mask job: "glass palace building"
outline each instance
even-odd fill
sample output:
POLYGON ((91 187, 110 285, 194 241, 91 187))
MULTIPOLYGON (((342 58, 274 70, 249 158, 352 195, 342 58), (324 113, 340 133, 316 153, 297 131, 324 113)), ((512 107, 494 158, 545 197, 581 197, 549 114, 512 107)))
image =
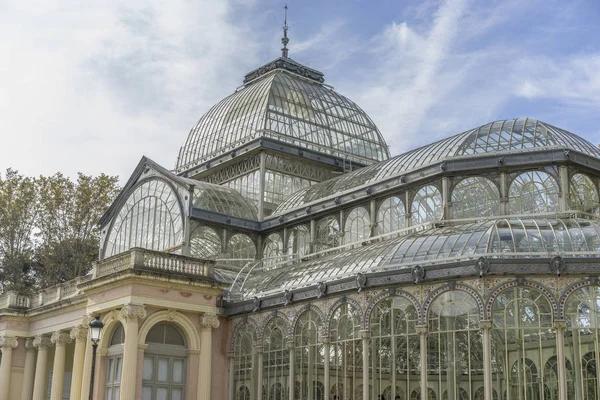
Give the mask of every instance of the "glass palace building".
POLYGON ((89 394, 93 350, 86 330, 91 317, 99 316, 104 325, 96 359, 94 399, 365 400, 556 400, 600 398, 600 230, 599 214, 600 149, 577 135, 531 117, 494 121, 392 158, 382 134, 361 108, 326 84, 322 73, 289 59, 285 55, 246 74, 241 87, 206 112, 187 135, 172 171, 144 157, 98 225, 102 234, 100 256, 89 275, 28 296, 11 291, 0 296, 0 399, 87 399, 89 394))

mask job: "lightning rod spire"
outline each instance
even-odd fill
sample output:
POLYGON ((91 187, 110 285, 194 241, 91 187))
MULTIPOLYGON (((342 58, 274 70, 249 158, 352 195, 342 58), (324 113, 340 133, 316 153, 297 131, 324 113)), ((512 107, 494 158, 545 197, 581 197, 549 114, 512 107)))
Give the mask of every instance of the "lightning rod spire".
POLYGON ((287 10, 288 8, 287 3, 284 7, 285 13, 283 29, 284 36, 282 37, 281 41, 283 45, 283 48, 281 49, 282 53, 282 58, 288 58, 288 50, 287 45, 289 42, 289 40, 287 36, 287 32, 289 28, 287 24, 287 10))

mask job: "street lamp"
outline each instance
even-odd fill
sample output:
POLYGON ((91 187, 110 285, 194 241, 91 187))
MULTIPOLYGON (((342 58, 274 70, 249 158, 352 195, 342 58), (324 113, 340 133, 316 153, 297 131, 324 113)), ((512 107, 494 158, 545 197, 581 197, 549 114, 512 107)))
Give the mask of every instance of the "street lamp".
POLYGON ((92 342, 93 352, 92 359, 91 374, 89 396, 89 400, 93 400, 94 377, 95 373, 95 365, 97 348, 101 333, 104 324, 100 321, 100 317, 96 316, 89 324, 89 328, 90 338, 92 342))

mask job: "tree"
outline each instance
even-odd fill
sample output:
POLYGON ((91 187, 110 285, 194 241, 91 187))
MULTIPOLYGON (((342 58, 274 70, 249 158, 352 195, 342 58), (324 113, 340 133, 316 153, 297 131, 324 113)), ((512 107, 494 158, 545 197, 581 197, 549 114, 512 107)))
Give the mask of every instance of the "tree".
POLYGON ((38 220, 38 207, 39 199, 36 192, 36 180, 20 175, 15 170, 7 169, 4 180, 0 175, 0 291, 9 290, 27 291, 31 283, 30 267, 33 260, 33 233, 38 220))
POLYGON ((99 247, 99 235, 96 224, 117 194, 119 190, 117 177, 104 175, 93 177, 79 173, 76 183, 58 173, 50 177, 41 177, 38 181, 39 199, 39 231, 35 233, 38 240, 35 256, 36 260, 34 267, 39 285, 45 287, 72 279, 87 274, 93 261, 97 259, 99 247))

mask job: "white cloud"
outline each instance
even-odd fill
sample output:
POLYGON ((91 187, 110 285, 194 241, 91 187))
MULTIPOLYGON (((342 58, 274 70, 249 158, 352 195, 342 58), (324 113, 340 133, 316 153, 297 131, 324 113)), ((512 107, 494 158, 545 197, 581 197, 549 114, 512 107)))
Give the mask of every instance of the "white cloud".
POLYGON ((229 1, 194 2, 174 1, 159 9, 152 3, 141 1, 122 1, 110 3, 86 2, 82 3, 42 2, 38 8, 15 2, 5 7, 0 17, 0 49, 4 55, 0 67, 0 113, 4 131, 0 155, 0 168, 14 167, 27 174, 51 174, 59 170, 71 176, 78 172, 119 174, 124 181, 144 153, 167 167, 173 167, 178 149, 195 121, 214 103, 234 90, 241 81, 240 66, 249 71, 256 63, 256 47, 252 30, 240 23, 232 21, 229 1), (244 42, 244 54, 239 52, 239 42, 244 42))

